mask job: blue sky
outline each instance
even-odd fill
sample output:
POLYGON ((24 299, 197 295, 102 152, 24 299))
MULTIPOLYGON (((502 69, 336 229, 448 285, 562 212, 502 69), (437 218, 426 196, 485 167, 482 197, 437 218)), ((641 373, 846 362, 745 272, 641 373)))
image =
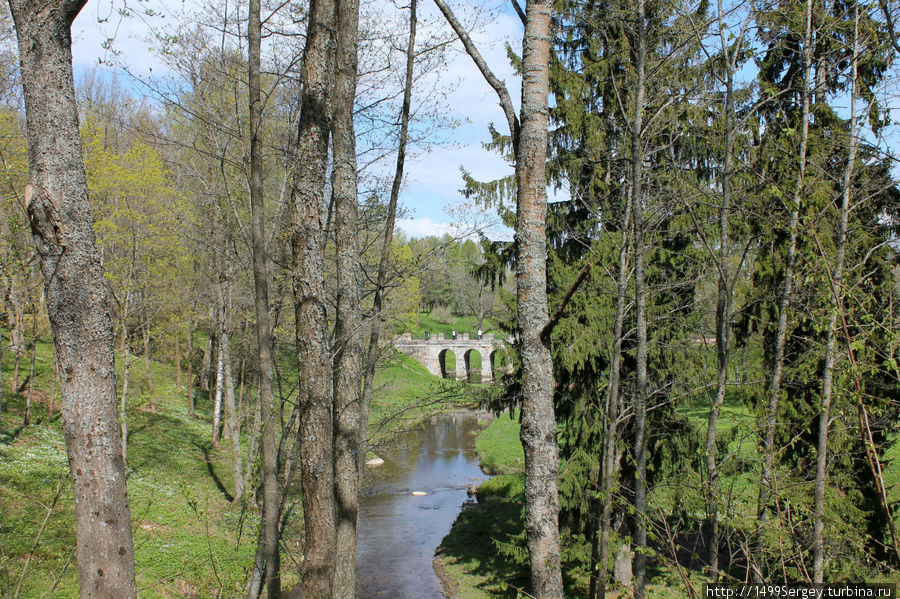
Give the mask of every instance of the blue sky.
MULTIPOLYGON (((444 135, 448 143, 423 153, 415 153, 407 159, 406 178, 400 201, 406 213, 398 225, 410 236, 450 233, 467 234, 478 228, 488 230, 491 237, 509 237, 509 232, 498 228, 495 217, 467 206, 459 190, 462 185, 460 171, 461 165, 479 179, 488 180, 511 174, 512 168, 497 155, 484 149, 481 144, 488 139, 488 125, 493 122, 499 128, 507 125, 494 93, 457 41, 450 53, 447 69, 435 74, 435 84, 449 88, 444 110, 450 118, 460 122, 460 126, 444 135)), ((168 21, 160 18, 138 19, 120 19, 117 12, 124 0, 90 0, 73 25, 73 55, 76 71, 95 67, 108 56, 104 41, 115 37, 114 45, 131 71, 142 75, 161 74, 163 68, 144 40, 149 28, 177 20, 179 12, 198 6, 204 0, 143 0, 140 5, 169 16, 168 21)), ((490 21, 472 32, 472 36, 487 61, 498 77, 505 80, 514 102, 518 102, 520 80, 511 72, 504 45, 508 40, 516 49, 520 45, 522 26, 517 16, 508 9, 508 3, 503 2, 490 21)), ((426 0, 420 3, 420 23, 449 30, 432 1, 426 0)), ((462 18, 470 3, 451 0, 451 4, 462 18)), ((376 5, 383 0, 372 0, 376 5)))

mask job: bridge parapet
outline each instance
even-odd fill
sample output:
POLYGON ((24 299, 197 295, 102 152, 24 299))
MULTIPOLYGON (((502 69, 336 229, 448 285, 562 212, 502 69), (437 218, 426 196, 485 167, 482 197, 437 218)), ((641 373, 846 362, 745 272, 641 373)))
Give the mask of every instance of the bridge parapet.
POLYGON ((471 362, 471 351, 477 351, 481 357, 481 374, 483 383, 489 383, 493 380, 494 359, 498 350, 506 347, 507 341, 495 337, 493 333, 484 334, 479 338, 468 333, 458 333, 455 338, 446 336, 442 333, 437 333, 426 339, 413 339, 412 333, 403 333, 394 340, 395 348, 419 361, 433 375, 444 378, 447 374, 446 361, 446 351, 452 351, 457 361, 456 373, 458 380, 467 380, 471 362), (464 365, 464 369, 460 373, 460 365, 464 365))

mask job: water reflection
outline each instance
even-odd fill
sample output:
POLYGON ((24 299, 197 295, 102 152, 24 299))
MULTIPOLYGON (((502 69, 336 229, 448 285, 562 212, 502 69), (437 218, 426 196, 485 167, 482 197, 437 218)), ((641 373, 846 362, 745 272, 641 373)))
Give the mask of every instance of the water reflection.
POLYGON ((481 426, 475 414, 454 414, 437 417, 420 430, 409 432, 393 447, 379 455, 385 459, 385 464, 369 471, 360 513, 357 578, 357 598, 362 599, 383 598, 400 599, 442 599, 441 585, 431 566, 435 549, 449 531, 463 504, 468 500, 467 489, 487 478, 479 469, 474 446, 475 437, 481 426))

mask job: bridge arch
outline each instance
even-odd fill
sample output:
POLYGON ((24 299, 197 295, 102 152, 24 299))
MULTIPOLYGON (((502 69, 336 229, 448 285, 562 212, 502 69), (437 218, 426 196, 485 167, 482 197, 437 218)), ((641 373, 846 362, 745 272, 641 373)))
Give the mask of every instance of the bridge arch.
POLYGON ((484 377, 483 369, 487 358, 476 348, 472 348, 464 351, 464 358, 465 372, 464 376, 466 381, 472 383, 480 383, 484 377))
POLYGON ((477 337, 464 332, 450 339, 441 333, 431 335, 426 339, 413 339, 411 333, 405 333, 394 339, 395 348, 419 361, 435 376, 473 382, 489 383, 493 381, 494 363, 505 364, 496 358, 506 346, 506 340, 495 339, 493 334, 488 333, 477 337))
POLYGON ((456 377, 459 366, 456 354, 451 348, 444 348, 438 352, 438 360, 441 378, 451 378, 456 377))

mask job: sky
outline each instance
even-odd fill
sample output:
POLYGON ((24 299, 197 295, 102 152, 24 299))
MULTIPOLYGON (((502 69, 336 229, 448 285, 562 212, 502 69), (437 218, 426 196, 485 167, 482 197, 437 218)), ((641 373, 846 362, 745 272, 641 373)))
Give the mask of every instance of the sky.
MULTIPOLYGON (((469 235, 475 230, 483 230, 491 238, 511 238, 511 232, 499 225, 494 215, 468 206, 459 191, 462 186, 460 166, 480 180, 495 179, 512 173, 512 167, 496 154, 483 148, 481 144, 489 139, 488 125, 493 122, 502 132, 507 123, 494 93, 457 40, 449 56, 447 68, 436 76, 437 83, 449 90, 443 110, 450 119, 460 122, 459 127, 442 135, 447 143, 426 152, 416 152, 407 159, 405 184, 400 199, 404 214, 397 224, 409 237, 444 234, 469 235)), ((142 76, 165 74, 164 68, 145 42, 150 28, 165 26, 183 19, 184 10, 190 12, 205 0, 89 0, 73 25, 73 59, 76 76, 90 68, 111 69, 109 51, 104 47, 109 39, 129 70, 142 76), (152 10, 160 16, 122 18, 119 11, 127 3, 152 10)), ((517 49, 521 43, 522 25, 517 16, 508 10, 508 3, 502 2, 503 9, 494 14, 490 22, 471 32, 472 37, 495 74, 506 83, 514 102, 517 105, 521 82, 513 73, 506 55, 505 44, 508 40, 517 49)), ((429 23, 449 30, 432 1, 426 0, 420 3, 420 22, 425 28, 429 23)), ((462 19, 469 2, 451 0, 450 4, 462 19)))

